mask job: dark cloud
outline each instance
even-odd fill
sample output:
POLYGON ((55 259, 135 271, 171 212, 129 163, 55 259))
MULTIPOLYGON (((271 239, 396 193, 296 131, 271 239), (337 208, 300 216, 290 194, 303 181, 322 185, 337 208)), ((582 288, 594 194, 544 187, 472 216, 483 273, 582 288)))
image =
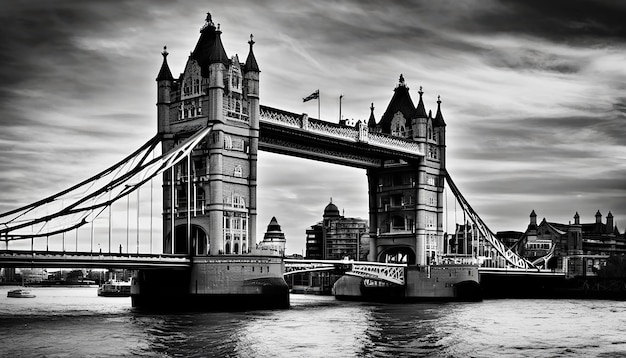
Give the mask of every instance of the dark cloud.
POLYGON ((620 2, 608 0, 604 1, 562 0, 551 1, 533 0, 521 0, 519 1, 492 1, 493 7, 482 9, 474 14, 474 21, 460 23, 460 28, 472 31, 491 33, 504 33, 535 36, 561 42, 584 45, 594 42, 596 38, 601 38, 603 42, 612 41, 622 42, 626 36, 626 26, 624 20, 626 16, 626 5, 620 2))

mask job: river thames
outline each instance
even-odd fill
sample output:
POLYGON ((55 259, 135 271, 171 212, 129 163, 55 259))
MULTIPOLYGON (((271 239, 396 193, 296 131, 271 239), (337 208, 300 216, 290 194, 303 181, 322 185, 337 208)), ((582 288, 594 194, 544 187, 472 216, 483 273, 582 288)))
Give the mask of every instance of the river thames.
POLYGON ((327 296, 291 295, 291 309, 241 312, 192 312, 173 314, 151 314, 139 312, 130 307, 130 298, 97 297, 96 288, 33 288, 36 298, 8 298, 5 293, 13 287, 0 287, 0 355, 7 357, 116 357, 125 356, 170 357, 394 357, 402 356, 453 357, 626 357, 626 302, 594 300, 490 300, 476 303, 379 304, 337 301, 327 296))

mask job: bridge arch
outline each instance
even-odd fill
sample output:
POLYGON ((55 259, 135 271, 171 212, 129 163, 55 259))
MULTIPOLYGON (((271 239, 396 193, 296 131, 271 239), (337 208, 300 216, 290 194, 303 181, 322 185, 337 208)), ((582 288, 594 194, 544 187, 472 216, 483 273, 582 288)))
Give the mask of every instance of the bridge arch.
POLYGON ((405 247, 399 246, 401 247, 394 247, 388 248, 382 251, 379 255, 378 261, 385 263, 395 263, 402 264, 415 265, 416 261, 416 255, 413 249, 409 247, 403 246, 405 247))
MULTIPOLYGON (((201 226, 193 224, 191 225, 191 255, 198 256, 208 255, 209 249, 209 242, 207 233, 201 226)), ((189 241, 187 237, 187 225, 184 224, 176 226, 175 231, 175 239, 173 249, 173 254, 190 254, 188 246, 189 241)), ((167 237, 167 242, 171 244, 171 236, 169 233, 167 237)))

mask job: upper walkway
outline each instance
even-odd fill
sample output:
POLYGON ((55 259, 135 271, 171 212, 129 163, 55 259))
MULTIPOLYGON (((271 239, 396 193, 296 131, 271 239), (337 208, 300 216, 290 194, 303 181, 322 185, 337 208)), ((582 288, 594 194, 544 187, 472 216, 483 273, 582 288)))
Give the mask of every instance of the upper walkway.
POLYGON ((264 106, 260 106, 260 126, 259 149, 294 156, 362 168, 379 168, 384 160, 394 160, 401 159, 411 161, 417 160, 424 156, 424 144, 410 140, 382 133, 370 132, 366 124, 360 121, 353 127, 341 125, 317 119, 310 118, 305 114, 298 114, 264 106))

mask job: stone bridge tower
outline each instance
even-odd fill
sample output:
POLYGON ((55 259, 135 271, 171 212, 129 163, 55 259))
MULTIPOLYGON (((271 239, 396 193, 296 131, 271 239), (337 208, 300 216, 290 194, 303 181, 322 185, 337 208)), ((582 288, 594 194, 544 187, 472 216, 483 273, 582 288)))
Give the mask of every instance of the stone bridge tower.
POLYGON ((248 56, 245 63, 241 63, 237 55, 228 57, 222 43, 220 26, 214 24, 211 15, 207 14, 206 22, 200 31, 200 37, 179 78, 173 78, 167 62, 167 51, 163 51, 163 63, 157 78, 158 91, 157 95, 158 131, 163 140, 162 148, 164 153, 201 128, 211 126, 211 132, 193 152, 192 156, 164 173, 163 198, 163 253, 200 255, 239 254, 247 252, 256 245, 256 211, 257 161, 259 126, 259 68, 253 52, 254 42, 250 36, 248 56))
POLYGON ((377 124, 372 111, 368 124, 369 130, 407 139, 417 142, 425 155, 418 161, 410 162, 398 159, 385 161, 381 168, 367 170, 369 193, 370 246, 375 252, 373 256, 376 261, 425 265, 431 263, 437 253, 442 253, 444 244, 443 231, 443 192, 445 177, 445 123, 440 109, 441 100, 437 101, 438 105, 437 112, 433 119, 432 112, 426 113, 422 97, 423 93, 420 87, 418 105, 414 106, 402 74, 390 103, 377 124))

